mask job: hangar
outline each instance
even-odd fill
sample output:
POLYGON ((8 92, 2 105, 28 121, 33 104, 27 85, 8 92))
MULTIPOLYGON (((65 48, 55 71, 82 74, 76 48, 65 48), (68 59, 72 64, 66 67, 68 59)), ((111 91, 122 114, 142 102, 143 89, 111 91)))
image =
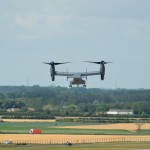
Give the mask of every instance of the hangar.
POLYGON ((128 110, 122 109, 111 109, 105 113, 115 115, 118 115, 116 114, 123 115, 133 115, 133 110, 132 109, 128 110))

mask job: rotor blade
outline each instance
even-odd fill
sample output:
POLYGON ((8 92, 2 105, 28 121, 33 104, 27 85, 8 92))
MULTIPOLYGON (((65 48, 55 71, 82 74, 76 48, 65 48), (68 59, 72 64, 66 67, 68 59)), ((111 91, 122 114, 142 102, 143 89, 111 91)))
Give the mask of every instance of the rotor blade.
POLYGON ((114 62, 105 62, 105 64, 112 63, 114 62))
POLYGON ((53 65, 58 65, 62 64, 71 63, 69 62, 57 63, 56 63, 52 61, 52 62, 47 63, 49 62, 43 62, 44 64, 53 65))
POLYGON ((53 63, 56 65, 65 64, 68 63, 72 63, 70 62, 64 62, 62 63, 53 63))
POLYGON ((102 62, 95 62, 87 61, 83 61, 86 62, 91 63, 100 64, 102 62))
POLYGON ((42 63, 46 64, 51 65, 51 63, 45 62, 42 63))
POLYGON ((97 62, 85 61, 85 62, 98 64, 103 64, 112 63, 114 62, 106 62, 102 60, 103 61, 97 62))

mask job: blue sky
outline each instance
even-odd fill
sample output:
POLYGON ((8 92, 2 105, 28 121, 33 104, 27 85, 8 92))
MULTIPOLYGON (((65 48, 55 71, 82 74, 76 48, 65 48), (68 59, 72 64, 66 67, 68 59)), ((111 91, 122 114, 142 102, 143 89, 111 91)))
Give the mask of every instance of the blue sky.
POLYGON ((52 85, 68 87, 69 84, 65 77, 56 77, 56 81, 52 82, 49 76, 49 67, 41 63, 53 61, 57 62, 70 61, 74 63, 58 66, 55 69, 59 71, 64 71, 68 70, 77 72, 86 70, 91 71, 99 70, 99 66, 82 62, 87 60, 92 61, 100 61, 102 60, 109 61, 115 62, 106 66, 106 76, 104 81, 101 81, 99 76, 88 77, 87 83, 87 87, 92 88, 129 88, 133 89, 142 88, 150 89, 150 71, 149 67, 150 63, 150 8, 150 0, 68 0, 4 0, 0 0, 0 66, 1 70, 0 79, 0 85, 26 85, 27 79, 28 77, 29 85, 35 85, 48 86, 52 85))

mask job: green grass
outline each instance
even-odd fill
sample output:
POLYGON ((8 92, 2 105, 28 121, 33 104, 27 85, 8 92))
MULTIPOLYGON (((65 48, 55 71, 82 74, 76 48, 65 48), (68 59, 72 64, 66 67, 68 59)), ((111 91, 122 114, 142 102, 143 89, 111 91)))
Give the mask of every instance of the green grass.
POLYGON ((18 123, 14 122, 2 122, 4 123, 0 123, 0 133, 13 133, 24 134, 29 133, 29 130, 33 128, 34 129, 41 129, 43 134, 77 134, 100 135, 150 135, 150 130, 142 130, 138 132, 133 132, 125 130, 112 130, 88 129, 72 129, 60 128, 56 128, 54 127, 61 126, 70 126, 83 125, 87 125, 87 123, 83 123, 67 122, 57 122, 57 126, 54 122, 19 122, 18 123))
POLYGON ((0 145, 0 149, 3 150, 20 150, 24 149, 33 150, 50 150, 48 149, 53 150, 121 150, 121 149, 125 150, 129 150, 130 148, 130 150, 134 149, 132 150, 139 149, 137 150, 142 149, 146 149, 150 148, 150 143, 142 142, 131 142, 133 143, 126 142, 122 143, 119 142, 115 143, 107 143, 95 144, 91 144, 75 145, 71 146, 59 145, 60 146, 56 145, 28 145, 24 146, 10 145, 0 145))

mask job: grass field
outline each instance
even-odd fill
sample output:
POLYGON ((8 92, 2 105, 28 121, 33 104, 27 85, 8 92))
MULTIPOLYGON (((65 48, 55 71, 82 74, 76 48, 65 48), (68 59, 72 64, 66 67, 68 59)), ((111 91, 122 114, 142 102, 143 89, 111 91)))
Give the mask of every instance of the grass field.
POLYGON ((8 140, 12 140, 14 144, 19 143, 26 143, 28 149, 40 149, 40 146, 36 147, 29 144, 47 144, 44 149, 57 149, 72 149, 77 150, 84 149, 88 150, 105 149, 111 150, 114 146, 114 149, 125 148, 140 148, 138 147, 145 148, 150 148, 150 143, 141 143, 141 145, 137 144, 142 141, 146 142, 150 142, 150 124, 144 124, 142 130, 135 132, 136 124, 110 124, 112 125, 106 124, 89 124, 85 123, 65 122, 60 122, 48 121, 48 122, 40 120, 40 121, 16 121, 9 121, 0 123, 0 144, 0 150, 7 149, 13 149, 18 150, 25 147, 13 145, 12 146, 8 145, 2 145, 8 140), (29 134, 29 130, 33 128, 34 129, 36 128, 41 129, 43 134, 29 134), (51 146, 54 144, 63 144, 68 141, 76 145, 71 147, 63 146, 51 146), (100 143, 102 144, 82 145, 77 145, 83 143, 81 144, 90 143, 100 143), (123 144, 130 141, 130 143, 123 145, 123 144), (114 142, 120 142, 115 144, 114 142), (123 141, 124 143, 119 143, 123 141))
POLYGON ((56 145, 52 145, 54 146, 48 145, 31 145, 21 146, 11 145, 3 146, 5 145, 0 145, 0 149, 3 150, 20 150, 24 149, 33 150, 50 150, 48 149, 53 150, 140 150, 138 149, 143 150, 147 150, 150 148, 150 143, 131 143, 127 142, 128 143, 109 143, 93 144, 76 145, 71 146, 59 145, 60 146, 56 145))
POLYGON ((44 119, 3 119, 4 122, 56 122, 56 120, 44 119))
POLYGON ((100 124, 90 124, 84 123, 66 122, 54 122, 49 121, 49 122, 44 121, 42 122, 41 120, 37 122, 32 121, 30 122, 26 121, 24 122, 18 121, 20 122, 9 122, 11 121, 0 123, 0 133, 9 133, 28 134, 30 129, 41 129, 43 134, 79 134, 88 135, 86 134, 93 135, 150 135, 150 124, 145 124, 142 129, 138 132, 135 132, 136 126, 135 124, 109 124, 111 125, 105 124, 106 125, 100 124))

